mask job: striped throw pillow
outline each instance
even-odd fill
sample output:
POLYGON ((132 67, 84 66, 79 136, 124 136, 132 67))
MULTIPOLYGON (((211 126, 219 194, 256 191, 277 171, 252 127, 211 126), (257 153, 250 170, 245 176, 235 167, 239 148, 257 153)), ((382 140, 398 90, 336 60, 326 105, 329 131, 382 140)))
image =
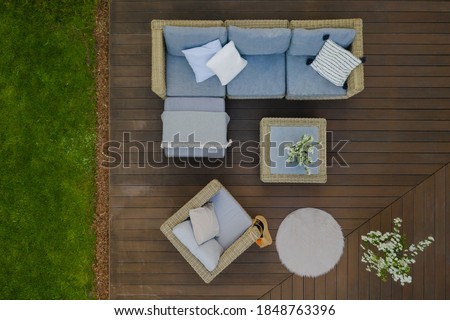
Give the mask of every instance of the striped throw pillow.
POLYGON ((350 51, 346 50, 331 40, 329 38, 325 43, 313 62, 311 63, 311 67, 323 77, 337 86, 343 86, 348 77, 352 71, 352 70, 362 63, 360 59, 354 56, 350 51))

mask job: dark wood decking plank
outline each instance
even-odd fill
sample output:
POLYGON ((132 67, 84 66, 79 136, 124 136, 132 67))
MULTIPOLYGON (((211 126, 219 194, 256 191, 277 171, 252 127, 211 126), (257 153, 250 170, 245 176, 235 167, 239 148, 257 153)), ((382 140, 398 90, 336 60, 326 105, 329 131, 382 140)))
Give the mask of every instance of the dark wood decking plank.
MULTIPOLYGON (((424 224, 423 228, 424 232, 424 239, 430 236, 435 237, 435 176, 433 175, 424 182, 424 224)), ((424 266, 424 277, 423 281, 424 287, 424 299, 435 299, 435 289, 436 285, 435 280, 435 251, 436 249, 435 244, 433 244, 423 252, 424 266)))
POLYGON ((326 294, 325 299, 330 300, 336 300, 337 298, 337 267, 334 267, 333 269, 326 274, 326 294))
MULTIPOLYGON (((380 279, 376 274, 377 273, 373 271, 371 272, 370 273, 370 283, 369 298, 373 300, 376 299, 380 299, 381 284, 381 280, 380 279)), ((370 230, 374 231, 381 230, 380 226, 381 220, 380 215, 377 215, 371 219, 369 223, 370 226, 370 230)))
POLYGON ((359 234, 357 230, 350 234, 347 238, 347 251, 348 249, 347 258, 347 291, 348 289, 347 298, 350 299, 358 299, 359 293, 358 289, 359 285, 358 281, 359 279, 359 234))
POLYGON ((445 180, 446 185, 445 191, 446 197, 445 207, 446 213, 445 217, 446 233, 445 231, 446 236, 445 240, 446 244, 446 278, 445 276, 446 282, 446 299, 450 299, 450 235, 450 179, 450 165, 446 165, 446 182, 445 180))
POLYGON ((314 283, 315 287, 314 292, 314 299, 318 300, 322 300, 326 299, 326 277, 327 276, 323 275, 319 277, 316 277, 314 283))
MULTIPOLYGON (((392 213, 392 219, 397 218, 403 219, 403 203, 402 199, 398 199, 392 206, 392 210, 391 215, 392 213)), ((397 282, 392 281, 392 299, 397 300, 402 299, 402 286, 397 282)))
POLYGON ((305 277, 303 277, 304 292, 304 296, 303 299, 306 300, 314 300, 315 298, 315 278, 305 277))
POLYGON ((290 277, 288 278, 282 282, 281 287, 282 294, 281 295, 282 300, 292 300, 293 298, 293 278, 292 276, 288 276, 290 277))
POLYGON ((446 203, 445 199, 446 189, 445 181, 446 183, 445 168, 442 168, 439 172, 435 174, 435 197, 434 201, 435 205, 435 241, 434 245, 435 259, 435 299, 445 299, 445 292, 446 282, 442 280, 442 275, 445 275, 445 254, 446 234, 445 230, 446 226, 446 203))
MULTIPOLYGON (((425 188, 424 184, 420 184, 415 190, 414 203, 414 238, 409 241, 415 244, 424 239, 424 233, 423 229, 425 218, 425 188)), ((413 268, 413 295, 414 299, 423 299, 424 295, 424 285, 423 281, 424 271, 424 260, 423 253, 421 253, 415 257, 416 262, 413 268)))
POLYGON ((205 11, 228 10, 236 12, 241 12, 248 11, 253 13, 256 6, 260 11, 275 13, 279 11, 296 12, 308 11, 331 12, 339 11, 356 12, 378 11, 383 12, 387 11, 406 12, 435 12, 450 11, 450 4, 440 1, 424 1, 412 2, 405 6, 403 2, 381 1, 341 1, 337 3, 334 1, 303 1, 299 3, 290 1, 279 1, 276 3, 266 0, 236 1, 217 1, 213 2, 203 1, 171 1, 173 2, 157 1, 152 2, 138 1, 133 2, 125 1, 118 1, 114 2, 114 9, 121 12, 152 11, 181 11, 192 12, 193 7, 198 8, 199 11, 205 11))
POLYGON ((281 284, 279 284, 270 291, 270 294, 271 300, 281 300, 282 296, 281 284))
MULTIPOLYGON (((392 231, 391 220, 392 222, 392 206, 389 206, 389 207, 383 210, 380 214, 380 231, 383 233, 392 231)), ((380 299, 384 300, 391 299, 392 295, 392 282, 391 277, 387 277, 389 278, 385 281, 381 281, 381 288, 380 299)))
POLYGON ((347 282, 348 274, 348 241, 346 238, 342 257, 341 258, 336 267, 337 289, 337 299, 347 299, 348 297, 348 280, 347 282))
MULTIPOLYGON (((370 273, 366 269, 366 264, 361 261, 363 251, 361 247, 358 247, 359 252, 358 256, 360 257, 358 263, 359 273, 358 282, 359 286, 358 293, 358 299, 366 300, 369 299, 370 281, 370 273)), ((370 223, 366 221, 358 230, 358 235, 360 243, 361 235, 366 235, 370 230, 370 223)))
POLYGON ((296 300, 303 300, 304 298, 304 284, 303 277, 297 276, 298 275, 293 275, 293 299, 296 300))
MULTIPOLYGON (((403 198, 403 214, 402 212, 403 219, 402 230, 406 237, 406 241, 413 241, 414 237, 414 205, 415 189, 406 194, 403 198)), ((402 297, 404 299, 413 299, 413 284, 406 284, 403 286, 402 297)))

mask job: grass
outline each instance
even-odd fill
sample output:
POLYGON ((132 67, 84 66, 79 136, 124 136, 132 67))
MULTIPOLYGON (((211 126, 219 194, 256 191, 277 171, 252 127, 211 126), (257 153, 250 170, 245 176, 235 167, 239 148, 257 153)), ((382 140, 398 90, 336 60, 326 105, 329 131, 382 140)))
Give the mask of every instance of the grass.
POLYGON ((60 0, 56 1, 34 0, 2 0, 0 4, 0 218, 0 299, 92 299, 95 236, 92 225, 95 207, 95 186, 94 182, 95 166, 95 89, 94 80, 95 46, 93 34, 96 0, 60 0))

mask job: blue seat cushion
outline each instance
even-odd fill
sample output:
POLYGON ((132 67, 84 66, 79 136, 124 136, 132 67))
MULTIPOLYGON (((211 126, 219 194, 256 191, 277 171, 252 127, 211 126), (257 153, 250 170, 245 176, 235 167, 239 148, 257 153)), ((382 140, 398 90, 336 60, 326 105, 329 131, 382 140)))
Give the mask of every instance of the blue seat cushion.
POLYGON ((287 97, 305 97, 312 96, 310 97, 321 96, 325 97, 328 96, 343 96, 346 94, 346 90, 333 84, 318 74, 310 65, 306 65, 307 56, 296 56, 286 55, 287 73, 287 97))
POLYGON ((167 97, 164 102, 164 111, 198 111, 221 112, 225 112, 225 101, 223 98, 201 97, 167 97))
POLYGON ((225 250, 231 246, 251 225, 252 221, 250 217, 247 213, 228 191, 221 189, 209 200, 214 204, 215 211, 219 224, 219 236, 215 237, 218 242, 225 250))
POLYGON ((286 71, 285 58, 285 54, 278 54, 274 55, 254 55, 244 56, 242 57, 248 61, 247 65, 240 74, 227 85, 227 93, 229 97, 250 97, 248 98, 255 97, 280 98, 284 96, 286 91, 286 82, 285 77, 286 71))
POLYGON ((184 56, 181 50, 189 49, 205 45, 205 44, 214 40, 219 39, 222 46, 227 42, 227 29, 224 27, 187 27, 165 26, 163 31, 164 33, 164 38, 167 52, 172 55, 179 56, 184 56))
POLYGON ((336 43, 345 48, 347 48, 354 40, 356 33, 355 29, 339 28, 330 28, 308 29, 297 28, 299 29, 293 29, 291 43, 288 52, 291 55, 297 55, 316 56, 324 44, 326 40, 323 39, 324 35, 329 35, 329 39, 333 40, 336 43))
POLYGON ((291 30, 287 28, 243 28, 232 26, 228 26, 228 41, 234 41, 237 50, 243 55, 267 55, 284 53, 289 48, 291 37, 291 30))
POLYGON ((196 82, 194 73, 188 63, 185 57, 171 55, 167 53, 166 58, 166 74, 167 96, 201 97, 225 97, 225 87, 222 86, 218 78, 214 76, 200 83, 196 82))

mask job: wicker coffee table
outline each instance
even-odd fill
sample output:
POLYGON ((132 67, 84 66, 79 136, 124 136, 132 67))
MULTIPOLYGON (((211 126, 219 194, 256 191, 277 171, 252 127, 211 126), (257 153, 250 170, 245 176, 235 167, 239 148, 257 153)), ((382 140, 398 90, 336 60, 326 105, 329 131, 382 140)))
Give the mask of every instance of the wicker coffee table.
POLYGON ((263 118, 260 123, 260 177, 263 182, 272 183, 324 183, 327 181, 326 168, 326 120, 321 118, 263 118), (289 144, 295 143, 301 139, 304 134, 308 134, 313 136, 315 142, 320 142, 311 154, 314 164, 310 168, 310 174, 308 175, 305 169, 297 164, 287 163, 287 154, 284 147, 289 144))

